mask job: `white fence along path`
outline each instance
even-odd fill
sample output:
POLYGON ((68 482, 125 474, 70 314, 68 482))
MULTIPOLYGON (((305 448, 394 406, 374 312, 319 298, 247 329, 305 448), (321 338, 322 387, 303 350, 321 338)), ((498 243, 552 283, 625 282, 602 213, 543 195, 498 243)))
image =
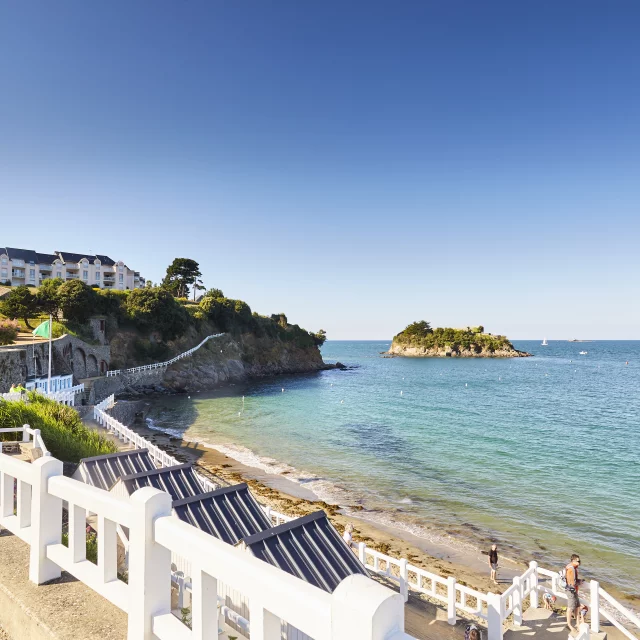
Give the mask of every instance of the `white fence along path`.
MULTIPOLYGON (((48 398, 67 406, 75 406, 75 398, 77 393, 83 392, 85 388, 84 383, 80 384, 62 391, 48 393, 39 388, 35 391, 38 393, 48 398)), ((28 401, 28 392, 0 393, 0 397, 9 401, 28 401)))
POLYGON ((223 336, 225 333, 220 333, 208 336, 199 343, 199 344, 185 352, 180 354, 165 362, 151 364, 132 368, 107 371, 107 377, 115 376, 128 373, 134 373, 167 367, 181 359, 191 355, 211 339, 223 336))
POLYGON ((128 640, 199 640, 218 636, 218 609, 214 605, 219 580, 242 592, 251 604, 251 640, 275 640, 281 638, 281 623, 285 621, 316 640, 370 640, 374 638, 405 639, 403 601, 400 595, 360 575, 347 577, 331 595, 171 516, 171 496, 150 487, 141 488, 130 497, 116 497, 102 490, 64 476, 62 462, 52 457, 41 458, 30 464, 0 453, 0 524, 30 545, 29 579, 37 585, 58 578, 64 569, 128 614, 128 640), (171 552, 183 554, 195 569, 192 578, 192 630, 188 629, 171 611, 171 552), (130 548, 128 582, 121 581, 117 574, 117 525, 129 528, 130 548), (85 522, 88 511, 98 514, 98 562, 94 564, 86 559, 85 522), (69 517, 69 546, 62 545, 62 502, 67 502, 69 517), (17 484, 18 498, 14 514, 14 492, 17 484))

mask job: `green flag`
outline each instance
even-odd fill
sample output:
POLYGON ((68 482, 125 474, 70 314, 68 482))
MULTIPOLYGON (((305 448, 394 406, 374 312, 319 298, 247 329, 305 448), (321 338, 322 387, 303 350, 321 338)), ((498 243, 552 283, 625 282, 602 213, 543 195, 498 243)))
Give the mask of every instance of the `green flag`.
POLYGON ((51 321, 47 320, 42 323, 32 332, 33 336, 37 337, 48 338, 50 337, 50 322, 51 321))

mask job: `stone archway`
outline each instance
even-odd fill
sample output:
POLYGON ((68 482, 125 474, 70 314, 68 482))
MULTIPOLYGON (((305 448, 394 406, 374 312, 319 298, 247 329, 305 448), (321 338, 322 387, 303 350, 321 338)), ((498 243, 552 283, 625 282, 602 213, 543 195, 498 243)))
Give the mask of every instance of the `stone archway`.
POLYGON ((98 363, 97 359, 93 354, 88 354, 86 361, 86 365, 87 377, 95 377, 99 375, 98 363))
POLYGON ((81 379, 87 377, 87 360, 85 352, 83 349, 76 347, 73 353, 73 372, 76 378, 81 379))

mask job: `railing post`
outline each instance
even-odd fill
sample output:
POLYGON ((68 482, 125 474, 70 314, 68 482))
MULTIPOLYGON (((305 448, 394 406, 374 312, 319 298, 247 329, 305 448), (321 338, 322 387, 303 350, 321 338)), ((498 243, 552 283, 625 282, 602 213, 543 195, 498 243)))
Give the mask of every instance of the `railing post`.
MULTIPOLYGON (((404 633, 404 604, 402 596, 361 575, 351 575, 343 580, 334 591, 331 601, 331 638, 335 640, 371 640, 390 637, 404 633)), ((251 621, 251 636, 253 640, 253 620, 253 615, 251 621)))
POLYGON ((521 626, 522 622, 522 609, 523 605, 522 598, 522 580, 521 576, 517 576, 512 580, 515 587, 513 594, 513 622, 515 626, 521 626))
POLYGON ((502 640, 503 636, 502 617, 502 598, 500 594, 488 593, 487 600, 487 614, 488 636, 488 640, 502 640))
POLYGON ((358 545, 358 556, 361 563, 366 566, 366 544, 363 542, 359 542, 358 545))
POLYGON ((600 605, 599 582, 595 580, 591 580, 590 584, 591 604, 591 631, 595 634, 600 632, 599 620, 600 616, 600 605))
POLYGON ((400 592, 403 597, 405 602, 407 602, 409 597, 408 574, 408 562, 406 559, 402 558, 399 563, 400 567, 399 571, 400 575, 400 592))
POLYGON ((531 590, 530 595, 530 608, 538 608, 539 604, 538 593, 538 563, 532 560, 529 565, 532 572, 530 579, 531 590))
MULTIPOLYGON (((251 637, 255 640, 280 640, 281 636, 281 620, 271 612, 267 610, 259 603, 253 602, 250 606, 253 614, 251 617, 251 637)), ((194 637, 200 637, 195 634, 194 637)))
POLYGON ((455 625, 457 620, 456 615, 456 579, 450 575, 447 580, 447 611, 448 623, 451 625, 455 625))
MULTIPOLYGON (((218 609, 217 604, 218 580, 195 566, 192 571, 191 584, 192 584, 191 613, 193 638, 216 638, 218 634, 218 609)), ((278 623, 278 633, 281 627, 278 623)))
POLYGON ((33 482, 31 490, 31 530, 29 580, 37 585, 60 577, 61 571, 59 567, 47 558, 46 550, 48 545, 60 544, 62 529, 62 500, 48 493, 48 482, 49 478, 63 475, 63 463, 52 457, 42 457, 32 462, 33 472, 33 482))
POLYGON ((154 488, 145 487, 136 491, 131 497, 134 510, 129 537, 129 589, 130 595, 128 617, 128 640, 153 640, 152 624, 154 616, 171 613, 170 573, 171 569, 171 555, 170 550, 156 543, 154 534, 155 522, 158 518, 171 515, 171 496, 154 488))
POLYGON ((28 429, 30 428, 28 424, 23 424, 23 429, 22 442, 29 442, 30 436, 30 435, 27 430, 28 429))

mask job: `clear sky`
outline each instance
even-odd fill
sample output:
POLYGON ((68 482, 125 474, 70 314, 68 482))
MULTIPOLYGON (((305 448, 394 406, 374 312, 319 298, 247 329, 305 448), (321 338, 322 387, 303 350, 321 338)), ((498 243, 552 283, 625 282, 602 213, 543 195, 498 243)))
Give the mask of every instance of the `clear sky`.
POLYGON ((225 0, 109 0, 104 2, 25 0, 0 4, 0 245, 109 254, 157 282, 173 257, 198 259, 207 284, 246 301, 259 313, 286 312, 290 320, 310 329, 326 329, 330 339, 389 338, 411 321, 425 318, 437 326, 484 324, 487 330, 517 338, 640 338, 640 3, 636 0, 375 1, 225 0))

